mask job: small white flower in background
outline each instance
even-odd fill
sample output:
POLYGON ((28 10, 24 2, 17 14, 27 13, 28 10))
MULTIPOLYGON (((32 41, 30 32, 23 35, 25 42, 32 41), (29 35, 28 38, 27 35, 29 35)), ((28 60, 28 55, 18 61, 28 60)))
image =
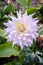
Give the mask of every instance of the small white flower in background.
POLYGON ((27 15, 27 12, 26 12, 23 14, 22 15, 20 10, 18 13, 17 11, 17 18, 13 16, 11 16, 9 17, 13 19, 11 20, 10 20, 6 23, 3 24, 7 26, 7 28, 5 30, 7 35, 7 39, 9 39, 6 41, 12 41, 13 45, 15 45, 15 44, 20 46, 22 48, 25 46, 31 46, 31 45, 33 41, 34 38, 36 41, 37 36, 38 38, 38 33, 37 32, 38 28, 37 24, 39 20, 36 18, 31 17, 35 14, 27 15))

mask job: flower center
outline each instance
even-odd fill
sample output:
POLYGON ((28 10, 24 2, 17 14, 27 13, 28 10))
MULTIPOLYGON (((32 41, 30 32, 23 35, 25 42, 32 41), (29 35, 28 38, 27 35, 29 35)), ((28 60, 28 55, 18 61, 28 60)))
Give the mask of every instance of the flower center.
POLYGON ((16 28, 17 26, 17 30, 21 31, 19 32, 24 32, 26 29, 24 24, 22 23, 17 23, 16 28))

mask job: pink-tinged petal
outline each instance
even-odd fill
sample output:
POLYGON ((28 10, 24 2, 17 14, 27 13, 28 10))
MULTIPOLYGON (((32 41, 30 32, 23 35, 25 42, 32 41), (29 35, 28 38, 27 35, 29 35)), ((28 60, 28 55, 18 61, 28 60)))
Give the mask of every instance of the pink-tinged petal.
POLYGON ((18 12, 17 10, 17 15, 18 19, 21 19, 21 10, 18 12))
POLYGON ((32 19, 34 14, 36 13, 34 13, 28 16, 28 17, 32 19))
POLYGON ((33 18, 33 21, 38 20, 38 18, 33 18))
POLYGON ((17 18, 13 16, 9 16, 11 15, 8 16, 13 20, 11 21, 17 21, 17 18))
POLYGON ((27 16, 27 10, 22 16, 22 18, 26 18, 27 16))
POLYGON ((22 50, 23 48, 23 46, 21 41, 20 40, 18 44, 21 48, 22 50))
POLYGON ((40 20, 35 20, 34 24, 35 22, 37 24, 39 21, 40 20))

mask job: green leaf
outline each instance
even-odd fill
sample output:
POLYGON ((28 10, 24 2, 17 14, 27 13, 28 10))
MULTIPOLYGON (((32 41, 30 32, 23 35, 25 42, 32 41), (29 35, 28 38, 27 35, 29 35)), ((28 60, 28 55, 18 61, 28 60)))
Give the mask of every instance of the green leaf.
POLYGON ((39 63, 43 63, 43 58, 39 56, 36 57, 39 59, 39 63))
POLYGON ((6 5, 2 10, 2 14, 5 14, 6 10, 8 6, 6 5))
POLYGON ((6 64, 3 65, 21 65, 23 64, 19 61, 21 60, 15 60, 6 64))
POLYGON ((6 43, 1 45, 0 46, 0 57, 9 57, 12 56, 10 55, 19 56, 20 51, 17 51, 19 50, 14 47, 13 48, 11 43, 6 43))
POLYGON ((30 5, 30 1, 32 0, 15 0, 22 5, 25 9, 29 7, 30 5))
POLYGON ((38 8, 34 8, 36 7, 32 8, 29 8, 28 10, 28 14, 31 14, 36 12, 37 10, 38 12, 38 8))
POLYGON ((1 18, 1 11, 0 13, 0 20, 1 18))
POLYGON ((40 13, 43 18, 43 4, 39 10, 40 13))
POLYGON ((0 37, 0 44, 4 44, 7 40, 5 37, 0 37))
POLYGON ((14 12, 15 11, 15 7, 11 4, 7 7, 6 12, 7 13, 14 12))
POLYGON ((40 35, 43 35, 43 26, 41 26, 38 31, 39 36, 40 35))
POLYGON ((2 17, 7 14, 10 14, 12 12, 13 13, 14 12, 16 8, 11 4, 4 6, 2 10, 2 17))
POLYGON ((0 28, 0 36, 3 36, 5 32, 4 30, 0 28))
POLYGON ((38 51, 36 51, 36 55, 40 55, 38 54, 42 55, 42 53, 38 51))

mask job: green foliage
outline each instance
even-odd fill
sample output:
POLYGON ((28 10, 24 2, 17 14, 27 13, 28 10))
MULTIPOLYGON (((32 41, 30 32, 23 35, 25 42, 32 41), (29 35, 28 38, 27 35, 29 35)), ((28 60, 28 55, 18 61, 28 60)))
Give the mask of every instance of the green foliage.
POLYGON ((39 63, 42 64, 43 64, 43 58, 39 56, 37 56, 39 60, 39 63))
POLYGON ((18 60, 19 61, 15 60, 6 64, 3 65, 22 65, 22 63, 18 60))
POLYGON ((7 14, 11 14, 10 13, 15 11, 15 9, 13 5, 12 4, 8 4, 10 5, 7 5, 3 8, 2 13, 3 15, 7 14))
POLYGON ((43 15, 43 4, 39 10, 41 14, 42 17, 43 15))
POLYGON ((19 50, 14 47, 13 48, 11 43, 6 43, 1 45, 0 46, 0 50, 1 54, 0 52, 0 57, 10 57, 11 55, 18 56, 19 56, 20 51, 17 51, 19 50))
POLYGON ((40 35, 43 35, 43 26, 41 26, 38 31, 39 36, 40 35))
POLYGON ((6 3, 2 2, 0 2, 0 28, 3 28, 4 27, 3 23, 9 20, 9 19, 8 15, 11 14, 9 15, 14 14, 15 14, 16 9, 12 4, 12 3, 8 5, 6 3), (7 15, 7 18, 5 18, 5 15, 7 15))
POLYGON ((43 64, 43 57, 42 59, 43 53, 42 53, 38 51, 33 52, 35 51, 31 51, 33 50, 28 47, 24 47, 23 50, 23 62, 22 60, 23 64, 24 65, 28 65, 26 64, 31 65, 35 64, 34 65, 40 64, 38 65, 43 64))
POLYGON ((28 10, 28 14, 32 14, 37 12, 38 10, 38 8, 32 7, 34 8, 29 8, 28 10))
POLYGON ((4 30, 0 28, 0 44, 4 44, 7 40, 6 41, 6 37, 5 34, 4 36, 5 32, 4 30))
MULTIPOLYGON (((43 21, 43 5, 41 6, 39 6, 38 12, 37 10, 35 16, 38 17, 39 21, 40 19, 40 24, 42 20, 43 21)), ((42 23, 43 23, 43 22, 42 22, 42 23)))
POLYGON ((15 0, 22 5, 25 9, 29 7, 31 2, 31 0, 15 0))
POLYGON ((0 28, 0 36, 3 37, 5 33, 5 31, 4 30, 0 28))
POLYGON ((2 44, 6 43, 7 39, 3 37, 0 37, 0 44, 2 44))

